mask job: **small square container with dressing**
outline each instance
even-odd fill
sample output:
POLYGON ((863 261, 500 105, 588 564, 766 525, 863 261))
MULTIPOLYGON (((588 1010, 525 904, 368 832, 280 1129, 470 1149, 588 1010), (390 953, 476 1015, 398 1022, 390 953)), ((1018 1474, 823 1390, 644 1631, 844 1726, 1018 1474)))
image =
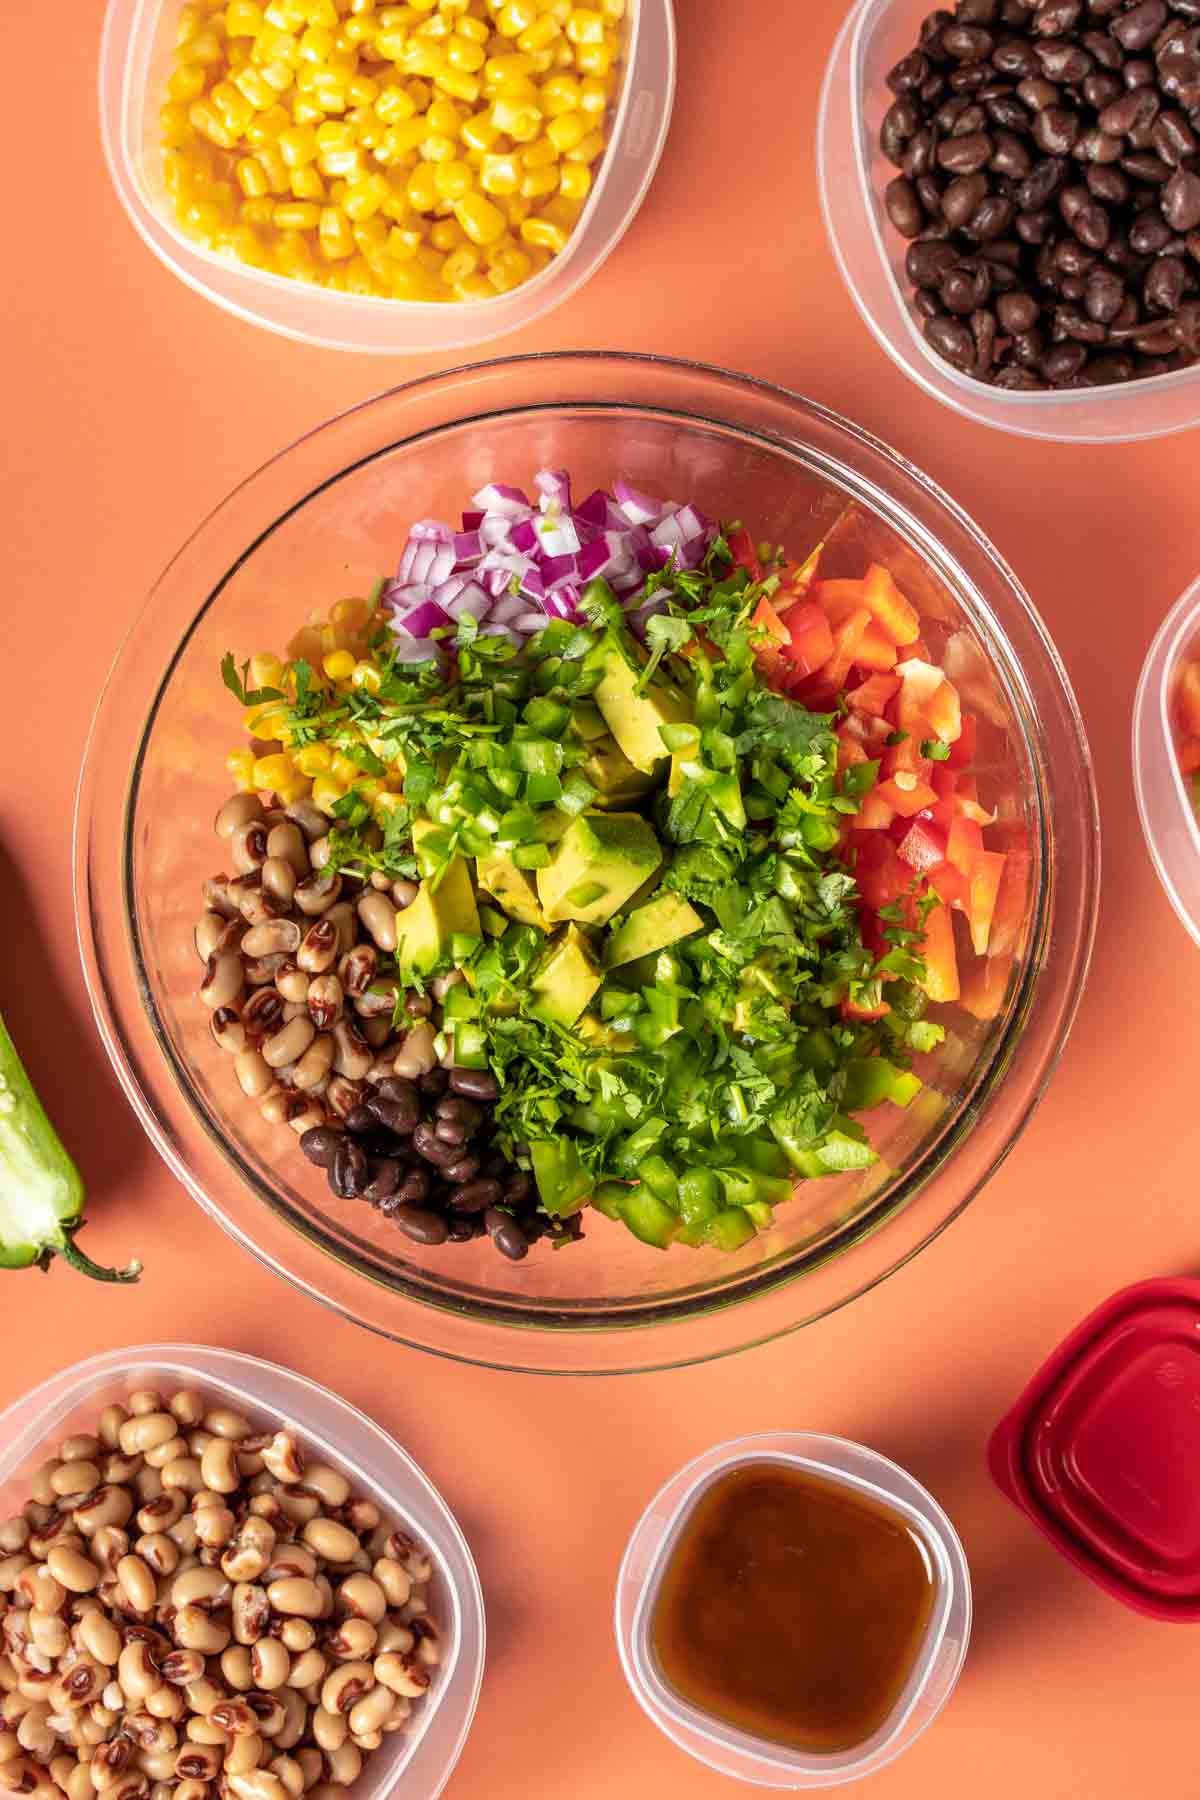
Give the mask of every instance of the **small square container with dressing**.
POLYGON ((474 1718, 485 1660, 485 1624, 482 1592, 472 1555, 452 1513, 419 1467, 379 1426, 328 1389, 289 1370, 256 1357, 201 1345, 149 1344, 110 1351, 80 1362, 54 1375, 0 1413, 0 1521, 17 1512, 29 1497, 31 1476, 60 1440, 75 1433, 94 1433, 101 1410, 141 1388, 193 1388, 246 1416, 257 1429, 291 1427, 305 1447, 345 1474, 358 1492, 426 1548, 434 1565, 430 1611, 441 1629, 443 1656, 428 1692, 415 1706, 408 1729, 386 1735, 378 1750, 367 1755, 354 1788, 355 1800, 389 1800, 401 1791, 436 1800, 456 1765, 474 1718))
POLYGON ((971 1621, 971 1588, 966 1558, 953 1525, 936 1501, 906 1472, 876 1452, 843 1439, 811 1433, 782 1432, 745 1437, 716 1447, 683 1468, 652 1500, 629 1541, 616 1586, 616 1632, 624 1673, 642 1709, 680 1748, 720 1773, 755 1785, 795 1791, 837 1786, 879 1770, 909 1746, 941 1710, 957 1681, 966 1653, 971 1621), (884 1715, 860 1741, 825 1751, 799 1748, 735 1723, 728 1708, 709 1710, 681 1691, 664 1667, 659 1626, 675 1560, 713 1491, 737 1475, 758 1471, 810 1484, 814 1491, 903 1530, 918 1548, 926 1570, 930 1594, 915 1637, 896 1670, 897 1690, 884 1715))
POLYGON ((159 116, 171 70, 182 0, 108 0, 100 52, 98 97, 103 148, 117 195, 143 242, 181 281, 229 313, 284 336, 319 347, 375 354, 433 354, 479 344, 519 331, 564 303, 597 271, 623 237, 645 198, 665 145, 673 105, 676 73, 676 38, 672 0, 628 0, 623 78, 590 195, 564 249, 545 268, 517 287, 485 299, 439 302, 348 294, 254 267, 200 245, 179 228, 163 177, 159 116))

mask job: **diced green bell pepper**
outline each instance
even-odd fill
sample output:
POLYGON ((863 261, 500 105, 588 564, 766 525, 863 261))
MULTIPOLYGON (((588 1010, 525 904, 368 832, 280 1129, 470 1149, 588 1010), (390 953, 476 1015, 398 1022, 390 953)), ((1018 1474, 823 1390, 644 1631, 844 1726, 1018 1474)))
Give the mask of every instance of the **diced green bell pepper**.
POLYGON ((681 1225, 680 1217, 643 1183, 628 1190, 620 1208, 620 1215, 626 1226, 634 1236, 648 1245, 665 1250, 677 1235, 681 1225))
POLYGON ((582 1210, 591 1196, 594 1184, 591 1176, 582 1163, 573 1140, 564 1137, 552 1140, 536 1140, 531 1143, 530 1150, 535 1180, 543 1209, 554 1217, 564 1217, 582 1210))

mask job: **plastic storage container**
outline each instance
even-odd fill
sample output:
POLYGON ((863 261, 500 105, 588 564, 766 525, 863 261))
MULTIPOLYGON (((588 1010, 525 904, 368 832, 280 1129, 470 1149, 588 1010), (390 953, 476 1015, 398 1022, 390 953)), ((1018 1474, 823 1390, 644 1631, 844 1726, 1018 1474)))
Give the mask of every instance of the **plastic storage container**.
POLYGON ((1179 1622, 1200 1621, 1200 1280, 1160 1279, 1123 1289, 1090 1315, 1050 1356, 994 1433, 989 1448, 990 1471, 1000 1488, 1074 1566, 1116 1599, 1151 1617, 1179 1622))
POLYGON ((435 1565, 432 1606, 443 1632, 443 1661, 425 1698, 415 1707, 409 1731, 386 1735, 380 1749, 369 1756, 354 1789, 355 1800, 385 1800, 402 1790, 432 1800, 442 1791, 462 1751, 475 1711, 485 1659, 485 1627, 482 1592, 472 1556, 458 1525, 439 1494, 406 1452, 370 1419, 324 1387, 275 1364, 250 1356, 194 1344, 149 1344, 112 1351, 75 1364, 45 1381, 0 1414, 0 1519, 10 1516, 28 1497, 28 1478, 46 1456, 48 1442, 76 1431, 92 1431, 100 1410, 140 1387, 194 1386, 234 1405, 257 1423, 285 1421, 295 1426, 303 1440, 352 1477, 354 1485, 427 1547, 435 1565))
POLYGON ((637 1700, 654 1723, 683 1750, 722 1774, 766 1788, 805 1790, 837 1786, 877 1771, 906 1749, 935 1718, 958 1680, 969 1640, 972 1606, 969 1572, 960 1540, 944 1511, 915 1479, 882 1455, 848 1440, 803 1431, 751 1435, 717 1446, 684 1467, 654 1497, 632 1535, 620 1568, 616 1596, 616 1632, 623 1669, 637 1700), (938 1586, 926 1635, 903 1693, 885 1724, 866 1742, 836 1755, 810 1755, 753 1737, 692 1707, 673 1692, 658 1669, 650 1640, 650 1623, 657 1591, 671 1551, 691 1510, 717 1477, 753 1461, 790 1465, 856 1489, 904 1516, 918 1532, 935 1567, 938 1586))
POLYGON ((903 264, 907 246, 887 221, 882 191, 896 172, 878 150, 879 126, 892 98, 885 75, 915 45, 922 20, 934 9, 932 0, 856 0, 839 33, 825 76, 818 122, 818 170, 823 214, 838 264, 856 306, 883 349, 924 391, 970 419, 1016 434, 1064 442, 1101 443, 1144 439, 1187 429, 1200 420, 1200 367, 1121 385, 1061 392, 1022 394, 1003 391, 956 370, 928 347, 910 300, 903 264))
POLYGON ((1200 945, 1200 831, 1186 780, 1180 768, 1172 717, 1172 701, 1179 668, 1189 654, 1200 654, 1200 578, 1182 596, 1157 633, 1142 670, 1133 710, 1133 764, 1136 794, 1143 831, 1155 868, 1173 907, 1194 940, 1200 945))
POLYGON ((563 253, 533 279, 509 293, 485 301, 428 303, 346 295, 254 269, 199 247, 178 229, 162 180, 158 112, 172 64, 175 22, 183 0, 109 0, 100 52, 99 109, 105 153, 118 196, 146 244, 180 279, 230 313, 293 339, 328 348, 376 353, 431 354, 482 343, 519 330, 566 301, 604 263, 636 215, 654 174, 665 142, 673 103, 676 55, 672 0, 630 0, 624 83, 606 149, 584 212, 563 253))

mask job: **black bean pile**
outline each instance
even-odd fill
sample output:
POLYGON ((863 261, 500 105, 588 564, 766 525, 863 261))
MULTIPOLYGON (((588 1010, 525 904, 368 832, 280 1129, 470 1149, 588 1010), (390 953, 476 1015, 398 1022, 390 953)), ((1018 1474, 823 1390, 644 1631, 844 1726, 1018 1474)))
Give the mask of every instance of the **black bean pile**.
POLYGON ((365 1102, 345 1116, 343 1130, 314 1126, 300 1137, 300 1147, 312 1162, 326 1171, 331 1192, 339 1199, 363 1199, 415 1241, 428 1245, 467 1241, 487 1234, 498 1251, 515 1261, 525 1257, 532 1242, 549 1233, 564 1239, 582 1235, 578 1216, 555 1223, 539 1212, 531 1176, 487 1147, 488 1107, 498 1098, 498 1084, 491 1072, 436 1068, 413 1081, 385 1076, 365 1102))
POLYGON ((918 45, 887 76, 894 98, 880 130, 883 155, 903 172, 886 187, 890 223, 910 242, 905 265, 928 343, 955 368, 1006 390, 1027 391, 1102 386, 1187 368, 1200 360, 1200 0, 960 0, 954 10, 936 10, 923 22, 918 45))

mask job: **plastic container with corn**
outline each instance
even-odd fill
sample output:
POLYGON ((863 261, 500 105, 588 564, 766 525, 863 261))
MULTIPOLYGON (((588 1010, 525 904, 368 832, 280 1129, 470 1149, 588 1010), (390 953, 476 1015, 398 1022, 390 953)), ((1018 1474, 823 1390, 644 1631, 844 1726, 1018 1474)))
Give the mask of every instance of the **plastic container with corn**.
POLYGON ((426 302, 488 299, 522 285, 564 249, 584 207, 606 141, 621 78, 626 0, 600 0, 583 7, 566 0, 414 0, 395 6, 364 0, 191 0, 180 13, 175 60, 160 116, 166 185, 180 228, 201 245, 265 271, 357 295, 426 302))

